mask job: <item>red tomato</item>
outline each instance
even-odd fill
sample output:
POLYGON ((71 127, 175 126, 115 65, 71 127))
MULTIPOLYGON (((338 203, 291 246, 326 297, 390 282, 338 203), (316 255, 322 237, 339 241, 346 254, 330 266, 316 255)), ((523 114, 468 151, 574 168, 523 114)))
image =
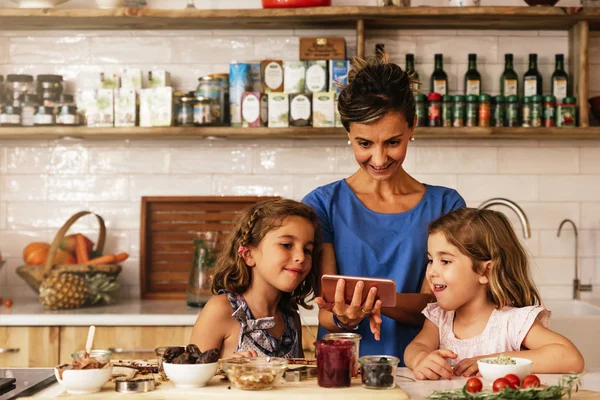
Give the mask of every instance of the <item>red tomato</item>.
POLYGON ((475 377, 471 377, 473 378, 468 379, 466 383, 466 391, 470 393, 476 393, 481 391, 483 387, 481 380, 475 377))
POLYGON ((516 389, 520 385, 520 381, 519 377, 514 374, 507 374, 504 378, 509 381, 510 385, 510 386, 512 389, 516 389))
POLYGON ((523 380, 522 384, 522 388, 535 388, 540 386, 541 384, 540 380, 537 376, 532 374, 533 375, 527 375, 523 380))
POLYGON ((12 307, 13 303, 13 300, 9 299, 5 299, 4 301, 4 305, 7 309, 8 308, 12 307))
POLYGON ((495 380, 493 384, 493 391, 496 392, 503 391, 505 388, 510 387, 510 383, 507 379, 503 378, 499 378, 495 380))

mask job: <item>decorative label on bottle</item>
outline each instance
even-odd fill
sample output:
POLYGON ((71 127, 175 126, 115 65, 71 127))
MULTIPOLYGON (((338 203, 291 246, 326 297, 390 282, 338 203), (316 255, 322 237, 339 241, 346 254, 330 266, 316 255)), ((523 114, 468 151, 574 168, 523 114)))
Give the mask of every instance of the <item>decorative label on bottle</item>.
POLYGON ((554 95, 555 96, 557 101, 560 102, 566 97, 567 97, 567 80, 558 78, 554 80, 553 96, 554 95))
POLYGON ((480 81, 478 80, 468 80, 467 82, 466 95, 480 95, 480 81))
POLYGON ((518 84, 517 80, 513 79, 505 79, 504 82, 504 91, 503 95, 506 96, 514 95, 518 95, 518 84))
POLYGON ((446 95, 446 81, 444 80, 435 80, 434 83, 433 92, 438 93, 441 95, 446 95))
POLYGON ((537 94, 537 78, 535 77, 526 77, 524 83, 524 96, 527 97, 533 96, 537 94))

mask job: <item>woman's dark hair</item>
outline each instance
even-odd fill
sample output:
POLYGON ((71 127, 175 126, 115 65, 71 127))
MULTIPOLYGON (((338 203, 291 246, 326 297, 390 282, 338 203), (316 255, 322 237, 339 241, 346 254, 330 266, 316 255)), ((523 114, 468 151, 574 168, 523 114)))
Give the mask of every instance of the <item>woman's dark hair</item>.
POLYGON ((390 112, 402 114, 411 129, 414 125, 415 115, 415 102, 412 88, 418 82, 412 78, 396 64, 390 62, 388 54, 384 52, 375 57, 370 57, 366 59, 355 57, 352 62, 353 69, 349 72, 348 84, 343 87, 339 97, 338 109, 340 113, 343 126, 348 132, 352 123, 369 124, 377 121, 390 112))

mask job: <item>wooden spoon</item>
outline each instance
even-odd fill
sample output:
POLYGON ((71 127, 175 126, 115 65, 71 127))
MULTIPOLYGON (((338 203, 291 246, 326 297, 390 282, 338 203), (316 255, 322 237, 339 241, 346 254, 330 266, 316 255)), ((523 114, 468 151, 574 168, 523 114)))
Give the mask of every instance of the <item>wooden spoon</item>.
POLYGON ((90 356, 94 338, 95 333, 95 329, 96 329, 94 325, 89 326, 88 334, 85 349, 86 354, 86 358, 90 356))

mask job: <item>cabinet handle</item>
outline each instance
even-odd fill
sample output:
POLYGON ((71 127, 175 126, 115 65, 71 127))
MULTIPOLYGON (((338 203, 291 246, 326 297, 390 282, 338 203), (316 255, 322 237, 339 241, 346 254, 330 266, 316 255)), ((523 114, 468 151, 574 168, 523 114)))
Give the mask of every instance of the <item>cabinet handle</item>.
POLYGON ((16 353, 20 351, 20 348, 0 348, 0 354, 7 353, 16 353))
POLYGON ((117 354, 128 353, 155 353, 155 349, 153 348, 145 348, 133 349, 114 347, 109 347, 108 350, 109 350, 113 353, 117 354))

